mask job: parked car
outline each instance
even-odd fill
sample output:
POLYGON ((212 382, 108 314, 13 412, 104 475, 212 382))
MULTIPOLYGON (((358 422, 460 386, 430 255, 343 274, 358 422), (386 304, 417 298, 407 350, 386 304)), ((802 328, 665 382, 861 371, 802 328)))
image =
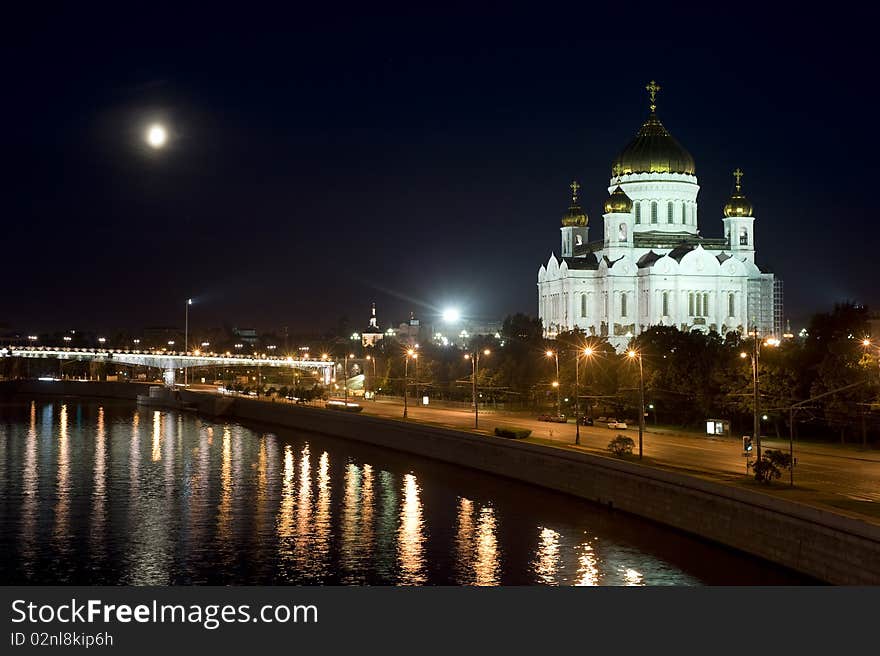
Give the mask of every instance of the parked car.
POLYGON ((578 420, 578 424, 585 426, 592 426, 595 424, 594 423, 593 419, 585 415, 582 415, 578 420))
POLYGON ((628 427, 626 423, 622 421, 618 421, 617 419, 612 419, 607 424, 609 429, 621 429, 626 430, 628 427))
POLYGON ((559 423, 566 423, 567 419, 565 415, 558 415, 542 414, 537 417, 538 421, 543 421, 559 423))

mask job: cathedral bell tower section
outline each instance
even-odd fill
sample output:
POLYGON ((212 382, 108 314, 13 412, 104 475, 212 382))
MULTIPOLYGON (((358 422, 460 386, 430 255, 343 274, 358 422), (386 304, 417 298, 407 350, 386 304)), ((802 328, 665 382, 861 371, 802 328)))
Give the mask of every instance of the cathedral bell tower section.
POLYGON ((733 173, 735 180, 735 190, 725 206, 723 211, 725 219, 723 219, 725 234, 728 241, 731 254, 741 258, 745 258, 754 263, 755 250, 753 206, 742 193, 741 180, 744 174, 738 167, 733 173))
POLYGON ((605 252, 609 259, 616 260, 625 252, 633 247, 633 238, 634 218, 632 212, 633 204, 630 198, 624 193, 619 185, 609 196, 604 205, 604 244, 605 252))
POLYGON ((571 257, 585 254, 588 240, 588 217, 578 203, 578 192, 580 185, 574 180, 569 186, 572 192, 571 204, 566 214, 562 216, 561 239, 561 257, 571 257))

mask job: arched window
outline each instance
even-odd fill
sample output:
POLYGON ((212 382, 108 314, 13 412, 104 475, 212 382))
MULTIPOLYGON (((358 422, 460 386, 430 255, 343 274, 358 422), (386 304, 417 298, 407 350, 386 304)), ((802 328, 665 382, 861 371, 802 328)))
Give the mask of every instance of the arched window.
POLYGON ((703 297, 703 309, 702 307, 703 312, 702 316, 709 316, 709 294, 704 292, 703 297))
POLYGON ((681 222, 683 225, 686 224, 686 203, 683 202, 681 208, 681 222))
POLYGON ((641 224, 641 206, 640 202, 635 202, 634 204, 635 224, 641 224))
POLYGON ((689 301, 688 299, 689 316, 695 316, 695 306, 694 301, 695 303, 694 293, 690 292, 688 296, 689 301))
POLYGON ((735 297, 734 293, 729 293, 728 298, 728 317, 735 317, 735 297))
POLYGON ((581 234, 577 234, 575 240, 576 238, 576 246, 580 246, 583 245, 583 237, 581 234))
POLYGON ((582 293, 581 298, 581 317, 583 318, 587 317, 587 295, 582 293))
POLYGON ((690 207, 690 221, 691 225, 695 225, 696 223, 696 214, 695 205, 690 207))
POLYGON ((627 227, 626 223, 619 223, 619 233, 618 237, 619 241, 627 241, 628 237, 627 236, 627 227))
POLYGON ((658 220, 658 205, 656 201, 651 201, 651 224, 657 224, 658 220))
POLYGON ((662 316, 669 316, 668 292, 662 292, 662 316))
POLYGON ((621 293, 621 317, 627 317, 627 293, 621 293))
POLYGON ((674 223, 673 212, 673 204, 670 200, 670 202, 668 202, 667 221, 668 224, 672 224, 674 223))
POLYGON ((739 244, 742 246, 748 246, 748 231, 746 227, 742 227, 740 231, 739 244))

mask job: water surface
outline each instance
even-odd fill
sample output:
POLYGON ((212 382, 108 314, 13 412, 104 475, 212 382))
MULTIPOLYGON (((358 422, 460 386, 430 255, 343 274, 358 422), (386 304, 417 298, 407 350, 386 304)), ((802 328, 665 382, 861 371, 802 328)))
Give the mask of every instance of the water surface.
POLYGON ((114 401, 28 399, 0 406, 0 584, 112 584, 135 585, 198 584, 559 584, 614 585, 791 584, 804 580, 780 568, 647 522, 563 495, 490 475, 367 445, 284 429, 269 430, 114 401))

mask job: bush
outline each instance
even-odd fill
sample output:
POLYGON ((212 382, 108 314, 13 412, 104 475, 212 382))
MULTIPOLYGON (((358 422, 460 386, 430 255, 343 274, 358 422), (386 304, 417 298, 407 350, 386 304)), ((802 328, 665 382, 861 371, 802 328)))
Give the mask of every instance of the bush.
POLYGON ((773 478, 780 478, 782 471, 791 468, 791 455, 780 450, 765 450, 760 461, 755 462, 752 466, 757 481, 769 484, 773 478))
POLYGON ((523 439, 528 437, 531 433, 531 429, 505 428, 497 427, 493 430, 496 436, 514 439, 523 439))
POLYGON ((633 439, 619 433, 614 439, 610 441, 607 448, 612 453, 617 457, 621 458, 625 455, 631 455, 634 448, 634 443, 633 439))

